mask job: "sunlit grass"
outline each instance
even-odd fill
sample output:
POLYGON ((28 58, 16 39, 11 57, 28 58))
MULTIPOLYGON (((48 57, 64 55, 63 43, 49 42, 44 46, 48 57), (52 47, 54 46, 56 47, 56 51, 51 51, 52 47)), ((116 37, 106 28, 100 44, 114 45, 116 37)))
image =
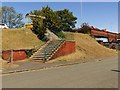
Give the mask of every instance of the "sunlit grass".
MULTIPOLYGON (((96 42, 96 40, 88 35, 88 34, 75 33, 71 33, 69 32, 64 35, 70 36, 68 34, 72 35, 73 34, 75 42, 76 42, 76 52, 65 56, 62 56, 50 61, 50 62, 63 61, 79 60, 91 59, 100 58, 109 57, 117 54, 116 50, 113 50, 105 47, 96 42)), ((68 37, 66 38, 70 38, 72 37, 68 37)))

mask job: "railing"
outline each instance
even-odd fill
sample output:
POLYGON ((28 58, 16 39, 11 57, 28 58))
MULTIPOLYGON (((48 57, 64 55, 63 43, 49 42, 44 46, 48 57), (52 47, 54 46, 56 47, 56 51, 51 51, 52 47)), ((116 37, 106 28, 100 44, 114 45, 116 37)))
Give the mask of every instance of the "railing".
POLYGON ((43 60, 43 62, 45 62, 50 58, 48 57, 52 57, 51 56, 54 52, 61 44, 63 41, 64 40, 59 40, 55 41, 51 41, 51 42, 46 45, 48 46, 46 46, 40 50, 35 54, 34 55, 32 58, 35 60, 35 59, 38 60, 43 60))

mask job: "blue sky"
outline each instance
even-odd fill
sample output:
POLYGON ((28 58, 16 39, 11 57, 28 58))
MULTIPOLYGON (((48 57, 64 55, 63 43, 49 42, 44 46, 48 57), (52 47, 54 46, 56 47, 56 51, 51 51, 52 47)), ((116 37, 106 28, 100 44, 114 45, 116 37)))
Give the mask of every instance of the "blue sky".
POLYGON ((73 11, 74 17, 75 15, 78 19, 77 20, 76 28, 80 27, 81 23, 86 22, 88 22, 90 26, 94 26, 98 28, 103 29, 105 28, 110 31, 114 32, 118 32, 118 3, 116 2, 82 2, 82 15, 81 12, 81 3, 79 2, 3 2, 2 5, 5 6, 11 6, 15 8, 18 13, 22 13, 25 17, 25 14, 31 12, 29 11, 37 10, 35 9, 39 10, 43 7, 47 5, 51 7, 54 10, 61 10, 65 8, 70 10, 72 13, 73 11))

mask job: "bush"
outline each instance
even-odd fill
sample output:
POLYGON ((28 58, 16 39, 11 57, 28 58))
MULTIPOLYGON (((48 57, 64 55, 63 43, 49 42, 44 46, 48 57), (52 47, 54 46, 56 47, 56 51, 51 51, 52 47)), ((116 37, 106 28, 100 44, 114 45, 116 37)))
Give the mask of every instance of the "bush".
POLYGON ((28 58, 32 57, 30 56, 33 55, 34 51, 35 52, 37 51, 34 49, 30 49, 32 50, 27 50, 25 51, 27 55, 27 59, 28 58))
POLYGON ((62 31, 51 31, 59 37, 59 38, 64 39, 65 39, 65 36, 62 31))
POLYGON ((79 32, 86 34, 89 34, 91 29, 89 28, 91 27, 85 26, 81 28, 79 32))

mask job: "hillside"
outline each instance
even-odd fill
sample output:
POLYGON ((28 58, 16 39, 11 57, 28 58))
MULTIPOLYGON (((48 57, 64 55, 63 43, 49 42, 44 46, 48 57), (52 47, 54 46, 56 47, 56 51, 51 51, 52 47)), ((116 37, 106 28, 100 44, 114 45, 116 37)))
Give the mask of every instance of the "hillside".
POLYGON ((2 49, 4 50, 15 49, 13 50, 22 49, 29 49, 39 46, 43 44, 44 43, 37 38, 37 37, 31 30, 27 29, 3 29, 2 32, 2 49))
POLYGON ((0 28, 0 51, 2 48, 2 30, 0 28))
MULTIPOLYGON (((51 59, 51 62, 58 61, 62 61, 63 59, 63 61, 76 60, 92 59, 102 58, 112 56, 117 54, 117 53, 116 51, 105 47, 96 42, 96 40, 91 37, 87 34, 75 33, 74 35, 72 32, 73 35, 76 42, 76 52, 72 54, 65 56, 63 56, 53 60, 53 61, 51 59)), ((71 34, 72 33, 67 33, 67 34, 71 34)), ((66 35, 68 36, 70 35, 66 35)))

